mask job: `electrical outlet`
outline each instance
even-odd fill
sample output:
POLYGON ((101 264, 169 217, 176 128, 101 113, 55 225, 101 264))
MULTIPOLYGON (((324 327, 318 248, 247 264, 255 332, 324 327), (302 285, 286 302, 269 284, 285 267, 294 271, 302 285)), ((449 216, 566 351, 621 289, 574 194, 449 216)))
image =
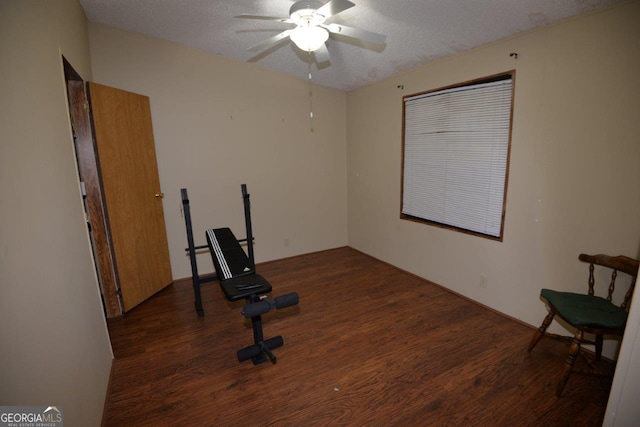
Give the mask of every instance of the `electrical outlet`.
POLYGON ((290 238, 285 238, 284 241, 284 246, 287 247, 288 247, 290 242, 289 239, 290 238))
POLYGON ((486 276, 482 275, 480 275, 479 286, 482 288, 486 289, 487 287, 487 281, 488 281, 486 276))

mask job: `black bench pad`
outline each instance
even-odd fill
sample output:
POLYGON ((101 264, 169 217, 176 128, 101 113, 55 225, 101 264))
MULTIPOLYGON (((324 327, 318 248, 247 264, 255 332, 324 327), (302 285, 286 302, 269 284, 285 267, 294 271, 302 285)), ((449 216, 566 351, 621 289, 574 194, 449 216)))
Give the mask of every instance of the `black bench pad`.
POLYGON ((220 283, 225 295, 229 301, 234 301, 247 298, 253 295, 261 295, 272 291, 272 287, 263 277, 258 274, 252 274, 229 279, 221 282, 220 283))
POLYGON ((206 237, 211 253, 217 276, 227 299, 233 301, 271 292, 272 287, 263 277, 255 273, 255 269, 237 239, 229 228, 206 229, 206 237))
POLYGON ((255 271, 249 259, 237 239, 229 228, 220 228, 216 229, 210 229, 206 230, 206 236, 218 278, 221 282, 238 276, 254 274, 255 271))

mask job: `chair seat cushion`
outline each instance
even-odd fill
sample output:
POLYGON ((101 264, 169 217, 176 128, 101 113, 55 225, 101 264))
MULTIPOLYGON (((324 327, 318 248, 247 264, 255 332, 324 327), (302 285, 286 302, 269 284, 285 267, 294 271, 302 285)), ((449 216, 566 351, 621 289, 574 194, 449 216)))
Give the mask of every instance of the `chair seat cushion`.
POLYGON ((574 326, 624 330, 626 324, 628 313, 623 309, 600 297, 566 292, 562 292, 546 289, 542 289, 541 296, 546 299, 559 315, 574 326))

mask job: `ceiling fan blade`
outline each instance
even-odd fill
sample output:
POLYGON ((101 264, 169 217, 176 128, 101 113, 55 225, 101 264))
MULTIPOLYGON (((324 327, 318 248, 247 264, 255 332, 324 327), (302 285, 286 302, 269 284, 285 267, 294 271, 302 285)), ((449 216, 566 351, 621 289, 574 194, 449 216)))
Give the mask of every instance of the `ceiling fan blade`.
POLYGON ((323 25, 330 33, 342 35, 353 38, 361 40, 367 42, 377 44, 384 44, 386 40, 386 35, 381 34, 339 24, 331 24, 326 26, 323 25))
POLYGON ((356 5, 350 1, 346 0, 331 0, 319 8, 316 12, 317 13, 324 16, 327 20, 330 17, 348 9, 356 5))
POLYGON ((314 51, 314 54, 317 65, 318 64, 330 61, 330 54, 325 43, 320 48, 314 51))
POLYGON ((287 17, 276 17, 257 15, 246 14, 243 14, 236 16, 233 18, 250 19, 263 20, 272 21, 276 21, 288 23, 292 23, 291 19, 287 17))
POLYGON ((246 50, 254 52, 262 50, 270 46, 275 44, 288 37, 292 30, 286 30, 282 32, 253 46, 246 50))

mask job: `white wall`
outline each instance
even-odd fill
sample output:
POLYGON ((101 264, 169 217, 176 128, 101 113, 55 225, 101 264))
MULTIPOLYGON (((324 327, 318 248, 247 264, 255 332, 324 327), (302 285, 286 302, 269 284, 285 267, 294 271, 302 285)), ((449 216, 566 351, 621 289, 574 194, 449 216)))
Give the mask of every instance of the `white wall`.
MULTIPOLYGON (((580 252, 618 254, 636 257, 640 254, 640 169, 636 166, 640 153, 640 83, 640 2, 635 1, 524 34, 437 62, 350 93, 347 97, 347 112, 349 245, 444 286, 527 323, 538 326, 547 312, 539 297, 540 288, 544 287, 585 292, 587 269, 577 259, 580 252), (498 242, 453 231, 399 219, 400 214, 402 111, 403 96, 506 71, 516 69, 514 112, 504 242, 498 242), (479 286, 481 274, 489 279, 486 290, 479 286), (518 52, 519 59, 510 58, 511 52, 518 52)), ((553 331, 562 332, 554 322, 553 331)))
MULTIPOLYGON (((304 75, 297 79, 197 50, 90 22, 89 32, 94 82, 150 96, 160 180, 165 194, 164 209, 174 278, 191 277, 189 262, 185 255, 186 235, 181 209, 180 188, 188 187, 197 245, 205 243, 204 229, 229 226, 239 238, 244 236, 244 217, 240 185, 245 182, 251 195, 256 257, 258 262, 342 246, 347 244, 345 94, 340 91, 313 86, 314 133, 310 131, 308 84, 304 75)), ((201 274, 213 271, 210 255, 204 252, 198 259, 201 274)))
POLYGON ((91 77, 85 16, 77 0, 0 1, 0 196, 0 293, 0 405, 55 405, 64 407, 64 421, 66 426, 95 426, 100 424, 112 359, 112 355, 91 255, 79 188, 66 97, 61 55, 65 56, 85 79, 91 77))

